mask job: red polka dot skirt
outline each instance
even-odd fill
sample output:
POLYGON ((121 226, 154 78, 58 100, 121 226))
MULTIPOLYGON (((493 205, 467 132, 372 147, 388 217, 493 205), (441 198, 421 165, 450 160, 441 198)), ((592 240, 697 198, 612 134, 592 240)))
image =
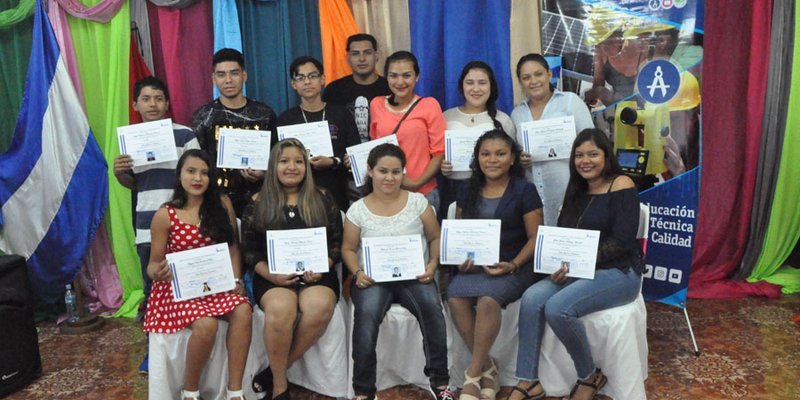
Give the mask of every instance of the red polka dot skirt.
MULTIPOLYGON (((183 329, 199 318, 204 317, 215 317, 230 313, 237 305, 248 302, 247 297, 231 293, 219 293, 178 302, 174 301, 171 282, 153 282, 144 323, 145 332, 166 333, 173 333, 183 329)), ((214 244, 210 237, 206 237, 201 234, 197 226, 183 222, 178 218, 174 208, 167 206, 170 222, 169 238, 166 253, 172 253, 202 247, 214 244)))

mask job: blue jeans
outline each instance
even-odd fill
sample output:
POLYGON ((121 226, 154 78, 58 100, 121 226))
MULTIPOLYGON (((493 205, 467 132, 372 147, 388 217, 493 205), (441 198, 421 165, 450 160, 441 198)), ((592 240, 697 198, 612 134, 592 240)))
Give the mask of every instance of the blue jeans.
POLYGON ((595 368, 584 325, 578 318, 592 313, 629 303, 635 299, 640 291, 640 276, 630 268, 623 270, 611 267, 610 269, 597 269, 594 280, 570 278, 565 284, 556 284, 549 277, 541 280, 526 290, 522 297, 519 318, 519 343, 517 361, 516 377, 521 380, 538 381, 538 369, 540 350, 545 323, 549 325, 564 346, 574 362, 577 373, 580 378, 585 378, 593 372, 595 368))
MULTIPOLYGON (((446 328, 439 293, 435 283, 424 284, 416 280, 381 283, 374 284, 364 289, 357 288, 353 279, 351 295, 354 306, 353 347, 352 354, 354 363, 353 370, 353 389, 357 395, 375 396, 376 390, 376 370, 377 366, 376 349, 379 327, 393 302, 397 302, 411 312, 419 322, 423 339, 423 348, 426 360, 425 375, 430 378, 432 386, 448 385, 449 381, 447 354, 446 328)), ((405 344, 397 343, 398 347, 405 344)))
POLYGON ((432 207, 436 213, 437 217, 441 214, 439 209, 440 205, 440 195, 438 187, 433 189, 427 194, 425 196, 429 203, 432 207))

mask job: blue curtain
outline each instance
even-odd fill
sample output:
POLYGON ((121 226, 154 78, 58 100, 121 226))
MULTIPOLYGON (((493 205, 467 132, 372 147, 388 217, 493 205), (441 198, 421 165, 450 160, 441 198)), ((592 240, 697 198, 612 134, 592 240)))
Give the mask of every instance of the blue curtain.
POLYGON ((299 103, 299 98, 291 87, 288 70, 288 66, 294 58, 305 55, 309 55, 322 60, 322 51, 319 18, 318 0, 285 0, 269 1, 237 0, 240 24, 243 38, 243 48, 248 76, 248 96, 266 103, 279 114, 283 111, 299 103))
MULTIPOLYGON (((223 48, 231 48, 242 51, 242 38, 235 0, 213 0, 212 7, 213 12, 214 34, 214 53, 223 48)), ((213 86, 213 97, 216 98, 220 95, 216 86, 213 86)), ((247 95, 246 84, 242 92, 247 95)))
POLYGON ((509 113, 513 107, 513 92, 510 59, 510 22, 511 0, 490 1, 484 0, 448 0, 432 2, 425 0, 409 0, 412 51, 418 58, 420 65, 420 78, 417 88, 418 94, 436 97, 445 109, 463 104, 463 98, 458 89, 458 80, 461 70, 469 61, 480 60, 488 63, 493 69, 497 79, 500 96, 498 102, 498 109, 509 113))

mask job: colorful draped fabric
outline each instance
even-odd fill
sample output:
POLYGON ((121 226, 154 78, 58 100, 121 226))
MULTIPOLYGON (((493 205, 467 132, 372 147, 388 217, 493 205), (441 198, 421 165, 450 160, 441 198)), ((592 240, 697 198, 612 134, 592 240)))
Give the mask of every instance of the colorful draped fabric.
POLYGON ((326 81, 330 82, 352 73, 351 69, 346 60, 346 50, 347 38, 352 35, 358 33, 358 28, 345 0, 319 0, 322 49, 326 81))
MULTIPOLYGON (((69 17, 68 21, 79 73, 82 78, 87 114, 90 124, 109 165, 113 165, 113 159, 119 152, 115 127, 128 125, 129 105, 129 91, 127 83, 129 78, 130 32, 130 16, 127 2, 123 2, 117 13, 106 23, 99 23, 88 20, 69 17)), ((134 237, 131 225, 131 207, 129 191, 117 183, 111 168, 108 173, 111 182, 109 186, 109 209, 105 217, 122 290, 123 303, 116 315, 134 317, 139 303, 143 297, 140 269, 134 249, 134 237)), ((104 4, 98 1, 83 1, 87 3, 104 4)))
MULTIPOLYGON (((213 51, 215 52, 223 48, 231 48, 242 51, 242 39, 239 22, 237 8, 235 0, 214 0, 212 5, 213 11, 213 38, 214 42, 213 51)), ((219 96, 218 88, 212 85, 213 93, 212 95, 214 99, 219 96)), ((246 85, 242 90, 246 96, 246 85)))
POLYGON ((795 6, 793 60, 790 87, 790 97, 787 105, 788 113, 778 175, 769 223, 760 257, 748 281, 753 282, 762 280, 783 286, 783 293, 789 294, 800 292, 800 269, 782 265, 800 240, 800 208, 797 203, 800 198, 800 164, 796 161, 800 159, 800 114, 795 111, 800 109, 800 48, 800 7, 795 6))
POLYGON ((770 25, 762 22, 770 16, 771 0, 739 1, 740 6, 733 7, 726 3, 709 2, 705 10, 705 26, 703 74, 703 113, 702 162, 700 206, 692 273, 689 288, 689 297, 737 297, 753 294, 777 296, 779 287, 764 283, 751 284, 726 280, 742 259, 747 239, 761 130, 766 80, 766 64, 762 62, 769 56, 770 25), (729 54, 745 54, 738 63, 730 63, 729 54))
POLYGON ((0 43, 0 57, 4 60, 0 65, 0 93, 5 93, 0 98, 0 153, 6 151, 13 135, 24 91, 30 53, 33 24, 32 14, 34 9, 35 0, 0 0, 0 43))

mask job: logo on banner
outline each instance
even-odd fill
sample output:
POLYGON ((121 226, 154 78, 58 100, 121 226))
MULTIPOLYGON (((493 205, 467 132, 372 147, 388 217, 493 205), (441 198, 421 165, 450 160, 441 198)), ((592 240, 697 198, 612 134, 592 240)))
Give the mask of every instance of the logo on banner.
POLYGON ((677 66, 668 60, 658 59, 649 62, 642 67, 637 78, 637 86, 640 96, 647 102, 654 104, 662 104, 667 102, 673 98, 678 92, 680 85, 680 72, 677 66))

